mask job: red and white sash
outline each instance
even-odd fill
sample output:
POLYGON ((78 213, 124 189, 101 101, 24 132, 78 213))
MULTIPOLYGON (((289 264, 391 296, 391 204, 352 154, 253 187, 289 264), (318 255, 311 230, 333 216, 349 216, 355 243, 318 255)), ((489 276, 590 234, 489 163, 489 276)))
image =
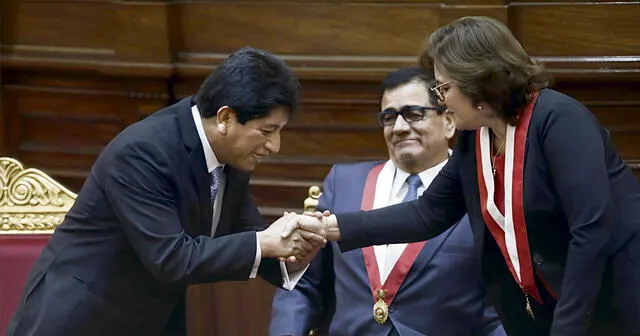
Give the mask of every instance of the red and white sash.
MULTIPOLYGON (((408 243, 403 252, 385 281, 384 286, 381 282, 380 273, 375 253, 373 246, 362 248, 362 251, 370 285, 373 301, 374 302, 378 301, 377 291, 381 289, 387 291, 383 299, 387 305, 390 305, 404 280, 425 243, 423 240, 422 242, 408 243)), ((361 210, 366 211, 371 210, 373 207, 376 189, 376 182, 384 164, 379 164, 372 168, 367 177, 365 184, 361 205, 361 210)))
POLYGON ((507 125, 504 173, 504 216, 499 210, 494 201, 495 187, 491 159, 490 131, 487 127, 483 127, 477 132, 476 151, 477 170, 480 192, 482 215, 489 230, 496 241, 511 273, 525 294, 542 303, 541 297, 535 282, 534 273, 531 261, 523 205, 523 183, 524 155, 528 129, 532 112, 539 94, 535 93, 525 108, 517 126, 507 125))

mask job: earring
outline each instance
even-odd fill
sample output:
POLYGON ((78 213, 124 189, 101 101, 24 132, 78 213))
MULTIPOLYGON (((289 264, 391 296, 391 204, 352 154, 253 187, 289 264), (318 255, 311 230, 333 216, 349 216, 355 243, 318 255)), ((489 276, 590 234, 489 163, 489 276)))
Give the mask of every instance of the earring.
POLYGON ((224 133, 225 131, 225 125, 223 124, 218 124, 218 130, 220 133, 224 133))

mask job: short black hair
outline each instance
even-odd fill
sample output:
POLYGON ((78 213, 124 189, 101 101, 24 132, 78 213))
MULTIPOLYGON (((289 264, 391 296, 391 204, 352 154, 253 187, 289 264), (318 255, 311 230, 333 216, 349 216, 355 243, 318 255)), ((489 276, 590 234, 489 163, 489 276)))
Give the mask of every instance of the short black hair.
POLYGON ((430 90, 435 84, 435 76, 433 72, 428 72, 417 66, 400 68, 390 73, 384 78, 380 87, 380 96, 382 96, 385 91, 394 89, 410 82, 417 81, 421 82, 425 85, 429 92, 429 100, 432 105, 437 107, 440 106, 436 95, 430 90))
POLYGON ((222 106, 228 106, 236 112, 238 121, 243 124, 250 120, 264 117, 277 107, 283 106, 288 108, 290 117, 297 112, 299 100, 299 83, 292 71, 284 61, 267 51, 249 47, 245 47, 233 53, 211 72, 201 86, 196 97, 196 102, 202 117, 207 118, 214 117, 222 106))

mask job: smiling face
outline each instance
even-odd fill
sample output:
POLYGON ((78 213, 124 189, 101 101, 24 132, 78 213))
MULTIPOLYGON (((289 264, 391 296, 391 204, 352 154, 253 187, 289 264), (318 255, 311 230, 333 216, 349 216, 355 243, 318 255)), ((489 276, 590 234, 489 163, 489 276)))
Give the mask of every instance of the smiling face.
MULTIPOLYGON (((435 111, 429 109, 424 119, 409 124, 401 115, 397 117, 394 124, 384 127, 383 132, 391 160, 400 168, 411 173, 417 173, 436 165, 445 160, 448 155, 448 142, 453 136, 455 129, 451 118, 445 114, 439 114, 435 111)), ((385 91, 382 97, 381 106, 382 111, 392 109, 399 112, 405 106, 415 105, 428 107, 433 106, 429 101, 429 92, 427 86, 422 81, 412 81, 395 88, 385 91)))
POLYGON ((205 132, 213 135, 207 137, 214 140, 210 142, 216 156, 220 162, 230 165, 240 170, 250 172, 254 170, 256 165, 265 157, 279 152, 280 148, 280 131, 287 123, 289 116, 288 108, 280 106, 273 109, 263 117, 250 120, 243 124, 238 121, 233 110, 227 107, 221 108, 217 115, 217 124, 213 119, 205 123, 205 132))

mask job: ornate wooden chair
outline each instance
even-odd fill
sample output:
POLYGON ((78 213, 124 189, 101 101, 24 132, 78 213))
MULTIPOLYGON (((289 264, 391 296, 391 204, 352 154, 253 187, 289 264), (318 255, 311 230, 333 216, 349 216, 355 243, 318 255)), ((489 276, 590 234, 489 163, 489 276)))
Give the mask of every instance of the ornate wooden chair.
POLYGON ((5 331, 9 320, 17 307, 27 276, 56 227, 62 223, 65 215, 74 203, 76 195, 39 169, 26 168, 17 160, 6 157, 0 157, 0 278, 0 330, 5 331))
MULTIPOLYGON (((304 211, 313 212, 317 210, 319 199, 322 193, 320 187, 313 185, 308 190, 308 197, 304 201, 304 211)), ((322 330, 323 328, 316 329, 318 328, 309 331, 308 336, 321 336, 326 334, 322 330)))

